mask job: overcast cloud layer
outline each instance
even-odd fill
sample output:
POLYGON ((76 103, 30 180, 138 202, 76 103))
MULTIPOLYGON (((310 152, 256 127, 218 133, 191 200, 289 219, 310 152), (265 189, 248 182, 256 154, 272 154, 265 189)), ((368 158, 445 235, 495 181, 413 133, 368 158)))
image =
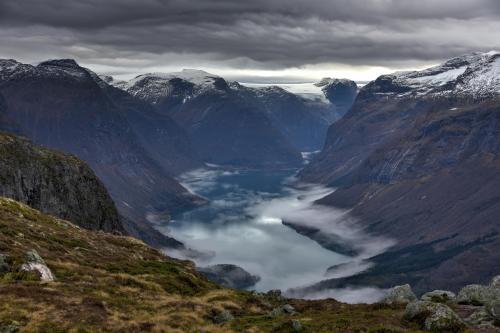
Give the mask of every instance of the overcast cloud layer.
POLYGON ((319 77, 360 72, 372 76, 383 70, 426 66, 450 57, 473 51, 487 51, 500 48, 500 0, 227 0, 26 0, 20 1, 0 0, 0 57, 16 58, 26 62, 36 62, 46 58, 63 57, 75 58, 83 64, 100 71, 128 74, 153 70, 173 70, 185 67, 200 67, 220 70, 223 74, 233 72, 242 77, 256 75, 319 77))

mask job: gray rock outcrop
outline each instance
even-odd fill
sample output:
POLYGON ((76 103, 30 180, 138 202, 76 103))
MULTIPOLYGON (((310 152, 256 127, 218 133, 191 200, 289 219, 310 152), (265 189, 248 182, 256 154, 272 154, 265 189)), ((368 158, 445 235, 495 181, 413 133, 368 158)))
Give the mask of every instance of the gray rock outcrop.
POLYGON ((478 306, 487 304, 487 303, 496 299, 500 299, 500 290, 498 290, 489 286, 486 286, 475 284, 471 285, 468 285, 462 288, 459 292, 457 298, 457 302, 461 304, 465 304, 476 305, 478 306))
POLYGON ((46 282, 54 281, 55 277, 51 270, 48 267, 43 259, 38 253, 35 249, 26 252, 26 256, 27 262, 21 266, 20 270, 36 272, 39 276, 41 281, 46 282))
POLYGON ((198 267, 197 271, 206 277, 210 280, 221 285, 225 287, 237 289, 243 289, 255 285, 260 279, 260 277, 251 274, 242 268, 238 266, 229 264, 218 264, 214 265, 205 267, 198 267))
POLYGON ((293 315, 297 313, 294 307, 289 304, 285 304, 285 305, 278 307, 272 310, 270 314, 271 316, 275 316, 289 315, 293 315))
POLYGON ((225 310, 223 310, 223 311, 216 315, 215 315, 213 319, 214 323, 222 325, 223 324, 234 319, 234 317, 229 311, 225 310))
POLYGON ((425 330, 433 332, 460 332, 461 329, 465 327, 465 324, 455 312, 445 304, 428 302, 426 301, 416 301, 408 304, 405 310, 404 317, 407 320, 416 322, 425 330))
POLYGON ((492 279, 490 283, 490 287, 497 289, 499 289, 500 291, 500 275, 495 276, 493 279, 492 279))
POLYGON ((88 165, 72 155, 65 154, 36 145, 25 139, 0 132, 0 196, 8 197, 26 204, 33 208, 69 221, 86 229, 125 233, 115 206, 106 189, 88 165))
POLYGON ((500 321, 500 298, 498 298, 487 302, 486 306, 485 304, 485 309, 488 314, 496 321, 500 321))
POLYGON ((482 307, 480 308, 479 308, 466 318, 465 317, 465 322, 466 322, 471 325, 478 326, 492 326, 493 324, 493 320, 486 310, 482 307))
POLYGON ((291 320, 291 324, 294 331, 298 331, 297 332, 302 330, 303 328, 303 327, 300 321, 298 320, 291 320))
POLYGON ((422 295, 421 300, 424 301, 436 302, 445 303, 454 300, 456 297, 455 293, 454 293, 450 291, 440 290, 433 290, 435 291, 428 292, 422 295))
POLYGON ((393 287, 388 293, 382 301, 383 303, 390 304, 406 304, 417 300, 416 296, 413 292, 409 284, 393 287))
POLYGON ((2 274, 8 272, 10 269, 10 267, 8 263, 7 262, 7 258, 4 254, 0 254, 0 274, 2 274))

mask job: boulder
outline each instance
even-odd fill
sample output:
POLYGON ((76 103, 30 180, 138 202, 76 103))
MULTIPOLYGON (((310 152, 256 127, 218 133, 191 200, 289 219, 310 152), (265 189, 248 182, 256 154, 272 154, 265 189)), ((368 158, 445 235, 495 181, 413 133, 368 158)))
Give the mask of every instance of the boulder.
POLYGON ((428 292, 422 295, 421 299, 422 301, 426 301, 442 303, 446 303, 446 302, 454 300, 456 296, 453 292, 449 291, 439 290, 433 290, 435 291, 428 292))
POLYGON ((0 274, 6 273, 10 271, 10 267, 8 263, 7 264, 7 259, 6 255, 2 254, 0 254, 0 274))
POLYGON ((16 333, 20 331, 20 324, 16 321, 12 321, 11 323, 4 326, 0 326, 0 333, 16 333))
POLYGON ((278 307, 272 310, 270 314, 271 314, 271 316, 291 315, 292 315, 297 313, 294 308, 294 307, 288 304, 285 304, 285 305, 278 307))
POLYGON ((273 290, 269 290, 266 294, 266 296, 270 299, 274 301, 281 301, 285 299, 282 294, 281 290, 277 289, 273 290))
POLYGON ((434 332, 448 332, 452 333, 459 332, 465 327, 465 325, 458 315, 450 308, 448 306, 439 303, 433 313, 428 317, 426 319, 424 323, 424 328, 429 331, 434 332))
POLYGON ((296 313, 295 308, 292 306, 288 304, 286 304, 282 306, 283 311, 288 314, 292 314, 296 313))
POLYGON ((381 302, 388 304, 406 304, 417 300, 416 296, 413 292, 409 284, 393 287, 384 298, 381 302))
POLYGON ((486 303, 485 308, 486 312, 491 316, 493 320, 498 321, 500 321, 500 298, 497 298, 486 303))
POLYGON ((485 310, 486 309, 482 307, 480 308, 479 308, 475 311, 468 317, 465 320, 468 324, 476 326, 493 326, 494 321, 490 314, 485 310))
POLYGON ((408 304, 405 310, 404 317, 407 320, 417 322, 424 330, 435 332, 448 332, 453 333, 458 332, 465 327, 465 325, 458 315, 450 308, 444 304, 425 301, 416 301, 408 304))
POLYGON ((303 331, 304 328, 302 324, 299 320, 291 320, 280 324, 274 328, 273 332, 299 332, 303 331))
POLYGON ((467 304, 479 306, 483 305, 492 300, 500 298, 500 290, 493 288, 489 286, 477 285, 467 285, 460 290, 457 297, 457 302, 460 304, 467 304))
POLYGON ((27 251, 25 256, 26 256, 27 261, 30 262, 36 263, 45 264, 45 262, 43 258, 39 255, 37 251, 33 249, 34 250, 27 251))
POLYGON ((500 291, 500 275, 499 275, 497 276, 496 276, 492 279, 490 283, 490 287, 497 289, 499 289, 500 291))
POLYGON ((213 318, 214 323, 222 325, 223 324, 234 319, 234 317, 229 311, 225 310, 222 311, 213 318))
POLYGON ((26 256, 27 262, 21 266, 21 270, 25 271, 29 271, 36 272, 39 276, 41 281, 54 281, 55 277, 51 270, 47 266, 45 262, 41 256, 40 256, 36 250, 31 250, 26 252, 26 256))
POLYGON ((425 301, 415 301, 410 303, 406 306, 403 318, 410 321, 414 321, 424 318, 430 314, 437 305, 437 304, 431 302, 425 301))
POLYGON ((291 320, 291 325, 293 330, 296 331, 301 331, 303 327, 300 321, 298 320, 291 320))
POLYGON ((251 274, 242 268, 238 266, 229 264, 219 264, 210 266, 197 268, 198 272, 205 276, 210 280, 223 286, 229 288, 239 289, 243 289, 255 285, 260 279, 260 277, 251 274))

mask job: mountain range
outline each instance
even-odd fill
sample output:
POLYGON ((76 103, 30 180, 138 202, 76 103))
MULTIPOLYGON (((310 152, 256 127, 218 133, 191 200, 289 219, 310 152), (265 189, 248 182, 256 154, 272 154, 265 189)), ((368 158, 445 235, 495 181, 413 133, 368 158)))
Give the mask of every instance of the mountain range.
POLYGON ((479 280, 483 283, 499 269, 496 258, 500 243, 497 215, 500 211, 498 184, 500 137, 499 113, 500 69, 500 53, 491 52, 463 55, 426 70, 383 75, 360 89, 352 81, 326 78, 317 83, 331 103, 308 100, 278 87, 251 88, 202 71, 190 70, 174 73, 143 74, 129 81, 115 81, 112 77, 100 76, 68 59, 46 61, 34 66, 11 60, 0 60, 0 129, 27 137, 35 143, 73 154, 87 162, 108 190, 120 215, 121 231, 140 238, 154 246, 182 248, 182 244, 156 231, 150 222, 168 221, 170 214, 204 204, 205 200, 189 192, 175 179, 183 172, 213 164, 234 168, 266 169, 302 167, 301 151, 323 149, 299 174, 302 182, 321 183, 338 189, 317 203, 349 209, 361 227, 370 233, 391 236, 398 244, 387 252, 371 259, 378 264, 357 276, 341 279, 330 279, 310 288, 332 288, 355 284, 387 287, 400 282, 410 282, 419 290, 449 286, 453 276, 452 287, 479 280))
POLYGON ((205 162, 232 167, 257 168, 282 168, 298 166, 302 164, 301 152, 317 150, 322 147, 328 126, 342 115, 350 105, 338 105, 310 101, 278 87, 250 88, 235 82, 229 82, 218 76, 199 70, 185 70, 175 73, 154 73, 140 75, 129 81, 115 81, 111 78, 106 78, 108 82, 126 91, 136 98, 149 103, 160 113, 171 117, 186 131, 192 140, 194 149, 205 162))
POLYGON ((88 163, 108 189, 125 221, 124 225, 129 233, 146 240, 155 246, 170 245, 150 225, 146 218, 152 212, 160 213, 193 206, 204 201, 191 194, 173 178, 175 172, 203 165, 193 155, 183 131, 169 118, 155 113, 151 107, 106 84, 92 72, 79 66, 72 60, 56 60, 43 62, 36 66, 28 65, 11 60, 1 60, 0 65, 0 93, 4 99, 0 129, 7 130, 15 129, 15 133, 27 137, 36 143, 76 155, 88 163), (155 154, 150 154, 150 148, 156 150, 155 154), (164 156, 170 156, 167 163, 164 156))
POLYGON ((0 130, 25 136, 35 143, 73 154, 87 162, 107 188, 116 205, 127 233, 136 236, 157 247, 180 247, 180 243, 159 233, 151 226, 151 222, 168 221, 170 214, 204 204, 206 200, 191 193, 175 179, 180 173, 203 167, 209 163, 241 168, 286 168, 302 166, 301 150, 320 148, 334 113, 343 111, 332 104, 313 103, 278 88, 250 89, 201 71, 187 70, 178 73, 141 75, 128 82, 116 82, 110 77, 100 76, 70 59, 45 61, 35 66, 11 60, 0 60, 0 130))

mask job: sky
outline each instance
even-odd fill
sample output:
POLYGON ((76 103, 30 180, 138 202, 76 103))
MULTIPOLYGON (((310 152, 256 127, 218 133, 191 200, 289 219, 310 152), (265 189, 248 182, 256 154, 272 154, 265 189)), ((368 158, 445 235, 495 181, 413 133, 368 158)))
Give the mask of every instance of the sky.
POLYGON ((314 82, 323 77, 343 77, 359 81, 369 81, 380 75, 398 70, 421 69, 455 56, 475 51, 500 50, 500 1, 494 0, 222 0, 0 0, 0 58, 13 58, 26 63, 34 63, 53 58, 74 58, 81 64, 103 74, 110 74, 120 78, 129 78, 141 73, 178 71, 183 68, 196 68, 243 82, 266 83, 314 82))

